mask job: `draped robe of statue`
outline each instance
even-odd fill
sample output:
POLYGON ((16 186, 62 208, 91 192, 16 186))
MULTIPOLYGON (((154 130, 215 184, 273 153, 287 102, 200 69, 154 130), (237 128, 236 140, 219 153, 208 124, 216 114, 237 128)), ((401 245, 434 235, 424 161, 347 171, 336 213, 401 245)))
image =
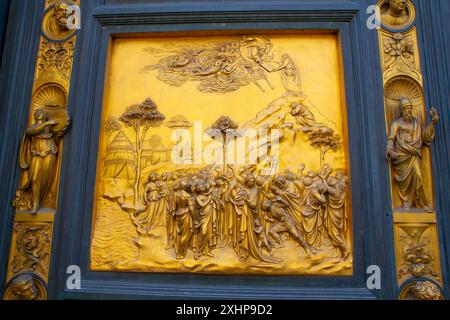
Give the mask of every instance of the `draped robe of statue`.
POLYGON ((254 230, 254 220, 258 215, 257 209, 258 207, 258 191, 256 187, 250 188, 238 187, 238 188, 234 201, 233 199, 236 215, 238 218, 236 225, 236 231, 238 239, 236 239, 235 249, 241 261, 245 261, 249 257, 262 262, 273 263, 281 262, 279 260, 265 255, 263 254, 258 246, 258 240, 254 230))
POLYGON ((213 200, 211 194, 201 194, 196 197, 196 202, 198 210, 197 212, 199 223, 198 228, 196 248, 196 254, 198 258, 201 255, 209 255, 212 248, 213 241, 214 235, 214 226, 216 222, 217 217, 215 211, 213 200))
POLYGON ((225 209, 223 201, 223 196, 224 192, 221 186, 216 186, 214 189, 214 200, 216 208, 217 214, 217 233, 218 239, 217 239, 222 245, 224 242, 226 234, 227 224, 225 213, 225 209))
POLYGON ((168 200, 169 192, 169 186, 167 182, 162 180, 157 183, 159 194, 159 199, 158 204, 157 215, 155 219, 155 225, 158 226, 165 226, 169 227, 169 225, 167 219, 168 200))
POLYGON ((258 185, 257 184, 258 192, 258 205, 257 210, 260 221, 264 222, 264 226, 267 227, 266 222, 266 215, 264 211, 262 209, 262 203, 267 199, 266 195, 270 193, 269 187, 270 185, 269 181, 265 181, 264 184, 258 185))
POLYGON ((287 92, 291 94, 297 95, 301 95, 302 92, 300 74, 297 67, 295 63, 292 59, 287 53, 282 56, 282 63, 285 67, 281 72, 281 76, 283 85, 287 92))
POLYGON ((295 119, 297 124, 302 127, 311 128, 317 125, 317 123, 313 114, 309 109, 309 108, 301 103, 294 103, 291 107, 291 114, 295 119))
POLYGON ((324 196, 318 192, 317 188, 313 186, 306 189, 305 199, 302 208, 302 229, 304 233, 305 239, 311 247, 316 248, 320 245, 321 237, 320 231, 322 206, 326 201, 324 196))
POLYGON ((151 181, 146 185, 146 189, 144 197, 144 204, 146 204, 146 209, 142 212, 138 214, 134 217, 134 221, 137 227, 137 231, 142 234, 147 234, 155 225, 156 220, 158 212, 159 204, 159 190, 158 186, 156 182, 151 181))
POLYGON ((233 247, 238 255, 240 254, 240 242, 242 238, 241 232, 246 232, 247 228, 246 223, 247 221, 244 216, 244 206, 246 205, 245 200, 248 196, 246 190, 242 187, 237 184, 232 191, 232 195, 231 200, 233 207, 232 206, 234 220, 232 223, 232 243, 233 247))
POLYGON ((398 155, 398 159, 391 159, 393 169, 393 173, 397 188, 398 195, 402 202, 404 208, 408 209, 414 206, 423 207, 427 205, 423 185, 423 180, 421 164, 421 150, 423 145, 430 145, 434 139, 435 131, 433 126, 424 129, 416 118, 412 118, 411 122, 406 122, 401 118, 393 122, 390 135, 388 141, 388 148, 393 149, 398 155))
POLYGON ((175 218, 174 233, 173 238, 175 250, 176 256, 177 254, 177 259, 181 259, 185 258, 189 247, 192 234, 193 222, 191 211, 193 207, 193 201, 190 195, 186 191, 182 190, 178 190, 174 196, 175 213, 174 211, 175 218))
POLYGON ((342 255, 344 255, 348 252, 345 232, 346 230, 346 220, 345 211, 346 195, 345 186, 341 184, 332 187, 328 187, 328 198, 325 219, 324 225, 331 240, 333 245, 334 246, 340 249, 342 255))
POLYGON ((166 226, 167 240, 167 244, 166 248, 168 249, 174 247, 176 228, 176 218, 174 214, 177 207, 175 196, 175 190, 172 189, 172 184, 168 184, 167 206, 166 211, 166 226))
POLYGON ((20 158, 20 165, 22 169, 28 171, 25 180, 20 189, 24 197, 26 192, 29 196, 29 202, 28 206, 30 210, 37 211, 42 203, 50 193, 53 182, 58 150, 55 140, 55 135, 49 126, 43 127, 41 122, 33 125, 28 129, 21 145, 20 158))
POLYGON ((210 240, 210 247, 213 248, 217 247, 219 243, 219 233, 220 229, 219 221, 220 207, 220 202, 218 198, 217 197, 216 199, 214 194, 212 199, 213 211, 213 226, 212 236, 210 240))
POLYGON ((224 193, 223 198, 224 201, 223 224, 224 235, 223 236, 224 244, 227 245, 235 246, 237 240, 236 231, 236 225, 237 219, 234 205, 232 201, 233 197, 234 189, 236 186, 236 181, 231 181, 227 189, 224 193))

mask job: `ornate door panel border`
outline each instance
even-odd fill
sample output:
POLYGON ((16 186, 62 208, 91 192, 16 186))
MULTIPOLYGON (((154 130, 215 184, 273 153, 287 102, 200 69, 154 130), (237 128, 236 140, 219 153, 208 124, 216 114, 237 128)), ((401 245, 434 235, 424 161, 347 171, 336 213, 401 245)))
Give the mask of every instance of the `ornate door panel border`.
MULTIPOLYGON (((48 278, 48 297, 56 299, 115 298, 262 298, 372 299, 376 298, 393 299, 398 297, 395 245, 393 224, 399 222, 392 215, 389 169, 385 157, 387 135, 386 131, 383 92, 383 77, 380 59, 378 32, 366 28, 367 9, 374 1, 341 2, 302 1, 253 1, 221 3, 213 1, 207 4, 201 3, 131 4, 98 0, 81 0, 82 14, 82 28, 77 36, 68 107, 72 120, 71 127, 64 139, 58 196, 58 212, 54 221, 52 247, 48 278), (301 32, 306 30, 334 32, 339 36, 345 81, 351 176, 354 254, 354 268, 352 277, 227 276, 90 272, 90 253, 96 169, 107 60, 111 39, 129 34, 182 32, 191 31, 227 31, 231 30, 287 30, 301 32), (72 265, 81 266, 82 287, 79 291, 66 289, 67 267, 72 265), (367 266, 378 265, 382 269, 381 290, 367 290, 367 266)), ((2 173, 8 172, 7 187, 12 190, 1 190, 0 199, 5 204, 10 202, 19 177, 17 166, 19 138, 27 122, 28 108, 14 109, 17 103, 30 106, 30 99, 16 79, 11 92, 3 98, 10 120, 20 122, 22 127, 7 131, 2 149, 9 156, 0 162, 2 173)), ((12 4, 16 20, 28 22, 23 26, 12 29, 11 34, 30 35, 36 36, 34 50, 26 50, 21 56, 37 56, 37 40, 40 34, 40 22, 43 5, 34 4, 12 4), (26 20, 20 10, 30 10, 33 14, 30 20, 26 20)), ((449 180, 449 172, 438 178, 436 171, 448 166, 448 152, 445 147, 447 138, 442 131, 449 122, 445 118, 442 128, 437 127, 437 139, 431 156, 434 166, 435 190, 440 190, 449 180)), ((26 47, 23 38, 21 43, 7 48, 7 59, 14 62, 2 76, 2 81, 21 71, 25 86, 31 87, 32 63, 20 64, 14 53, 26 47)), ((436 217, 438 232, 432 234, 443 251, 442 220, 441 211, 450 208, 450 200, 436 193, 436 217)), ((6 231, 5 246, 0 247, 1 257, 9 250, 13 210, 8 208, 1 229, 6 231)), ((423 0, 417 8, 419 44, 423 36, 419 23, 430 8, 423 9, 423 0)), ((2 260, 2 284, 6 281, 6 262, 2 260)), ((447 265, 442 261, 441 267, 445 284, 447 265)), ((438 99, 438 91, 433 91, 433 102, 446 102, 438 99)), ((435 64, 427 65, 422 70, 435 69, 435 64)), ((428 90, 424 90, 425 102, 428 102, 428 90)), ((427 82, 436 86, 437 78, 427 82)), ((423 73, 424 83, 430 75, 423 73)), ((4 85, 1 92, 8 92, 4 85)))

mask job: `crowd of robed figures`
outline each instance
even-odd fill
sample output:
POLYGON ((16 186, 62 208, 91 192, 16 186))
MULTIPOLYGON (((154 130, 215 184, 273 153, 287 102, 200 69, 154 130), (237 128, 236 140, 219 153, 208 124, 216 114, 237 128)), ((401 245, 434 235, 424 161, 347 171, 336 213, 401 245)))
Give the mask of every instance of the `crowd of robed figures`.
POLYGON ((232 248, 241 262, 251 260, 268 263, 278 263, 282 261, 274 255, 273 249, 283 248, 287 241, 294 241, 305 250, 308 256, 315 255, 331 247, 336 249, 336 256, 346 260, 350 253, 347 242, 347 227, 348 223, 347 204, 347 191, 348 179, 341 170, 333 174, 333 169, 325 164, 320 172, 310 170, 305 174, 305 168, 302 164, 297 174, 287 170, 280 174, 269 177, 255 174, 256 166, 239 167, 229 166, 224 171, 212 165, 202 169, 180 172, 150 173, 146 182, 142 198, 145 209, 135 213, 131 218, 140 235, 151 234, 155 228, 165 227, 166 232, 167 250, 173 249, 178 260, 185 259, 189 251, 192 251, 196 260, 204 256, 214 258, 214 250, 226 247, 232 248))

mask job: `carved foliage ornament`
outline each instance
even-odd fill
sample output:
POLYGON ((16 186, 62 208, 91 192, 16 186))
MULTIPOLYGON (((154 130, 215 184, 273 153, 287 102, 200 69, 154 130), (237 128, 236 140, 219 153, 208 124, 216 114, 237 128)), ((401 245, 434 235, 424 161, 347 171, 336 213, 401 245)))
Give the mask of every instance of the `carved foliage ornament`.
POLYGON ((65 78, 68 79, 70 75, 73 57, 73 52, 75 44, 75 40, 69 40, 65 42, 61 43, 56 43, 45 40, 44 39, 41 43, 38 59, 38 68, 39 72, 52 71, 55 69, 59 73, 65 78))
POLYGON ((422 78, 419 61, 417 45, 415 44, 417 36, 416 35, 416 30, 414 27, 412 30, 404 33, 392 33, 385 31, 380 31, 380 44, 382 52, 382 66, 385 82, 399 75, 406 75, 411 77, 420 83, 422 82, 422 78))
POLYGON ((403 279, 410 275, 416 277, 430 276, 440 281, 439 275, 436 269, 433 250, 431 249, 433 245, 430 233, 430 226, 426 224, 422 225, 402 225, 399 227, 402 231, 399 235, 399 245, 400 252, 398 252, 402 257, 400 261, 401 264, 398 273, 399 279, 403 279))
MULTIPOLYGON (((390 38, 389 38, 384 41, 384 52, 391 57, 399 57, 401 56, 407 59, 410 59, 414 53, 414 46, 413 42, 406 38, 400 33, 396 33, 390 38)), ((388 59, 388 57, 385 58, 388 59)))
POLYGON ((33 224, 18 223, 14 226, 15 240, 15 251, 12 257, 11 264, 11 270, 14 274, 25 271, 32 272, 37 272, 44 275, 48 273, 48 263, 50 252, 51 231, 49 224, 33 224))

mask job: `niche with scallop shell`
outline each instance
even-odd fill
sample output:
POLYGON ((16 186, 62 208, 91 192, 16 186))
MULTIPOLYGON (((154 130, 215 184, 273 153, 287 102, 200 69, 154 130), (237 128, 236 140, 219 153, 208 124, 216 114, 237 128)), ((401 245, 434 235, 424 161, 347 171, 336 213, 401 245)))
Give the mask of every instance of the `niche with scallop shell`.
MULTIPOLYGON (((398 76, 387 82, 384 90, 385 102, 385 107, 387 130, 387 134, 389 135, 392 123, 401 116, 400 100, 403 98, 408 98, 411 102, 413 106, 413 116, 417 118, 424 128, 427 124, 426 110, 424 101, 422 88, 416 81, 411 78, 403 76, 398 76)), ((421 163, 424 181, 424 187, 426 196, 429 202, 434 205, 432 171, 430 150, 427 146, 422 149, 422 161, 421 163)), ((392 193, 393 204, 396 211, 401 211, 401 202, 395 189, 396 187, 392 177, 392 193)))
POLYGON ((424 104, 422 90, 418 83, 410 78, 406 77, 395 77, 386 84, 385 91, 385 102, 387 122, 388 126, 396 119, 400 117, 401 114, 400 105, 399 105, 401 98, 408 98, 414 106, 413 111, 414 116, 418 118, 425 125, 425 117, 424 104))
POLYGON ((67 111, 67 94, 65 89, 60 85, 56 83, 49 83, 37 89, 37 90, 33 97, 32 106, 32 116, 35 110, 42 109, 46 111, 48 115, 52 120, 56 120, 58 124, 52 128, 54 132, 58 132, 65 131, 69 125, 70 121, 69 115, 67 111))

